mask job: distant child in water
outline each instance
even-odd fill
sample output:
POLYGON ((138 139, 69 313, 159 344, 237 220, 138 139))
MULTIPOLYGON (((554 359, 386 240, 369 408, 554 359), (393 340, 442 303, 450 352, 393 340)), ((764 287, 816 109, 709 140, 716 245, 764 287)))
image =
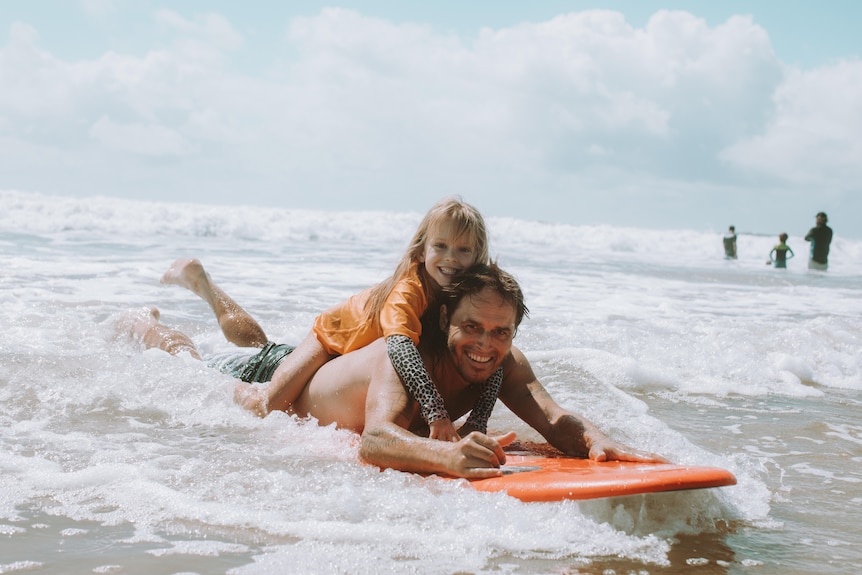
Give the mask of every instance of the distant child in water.
MULTIPOLYGON (((459 437, 445 408, 441 395, 427 373, 417 347, 422 330, 422 314, 438 300, 442 290, 471 265, 490 261, 485 220, 474 207, 457 199, 445 199, 432 207, 422 220, 396 270, 390 278, 355 295, 318 316, 309 335, 295 348, 270 342, 258 325, 253 336, 235 344, 264 348, 234 376, 241 379, 235 390, 235 399, 244 407, 262 416, 273 410, 288 410, 318 369, 334 357, 365 347, 381 337, 385 339, 390 360, 407 389, 420 406, 422 416, 428 424, 430 437, 447 441, 458 441, 459 437), (266 383, 266 386, 252 386, 252 382, 266 383)), ((185 287, 209 303, 221 325, 240 307, 213 283, 198 260, 179 260, 162 276, 162 282, 185 287)), ((466 423, 467 428, 485 431, 502 379, 502 373, 498 372, 485 385, 466 423)))
POLYGON ((774 268, 786 268, 786 261, 794 257, 792 249, 785 243, 789 236, 785 233, 781 233, 779 236, 779 244, 773 247, 769 255, 770 259, 769 263, 774 264, 774 268))

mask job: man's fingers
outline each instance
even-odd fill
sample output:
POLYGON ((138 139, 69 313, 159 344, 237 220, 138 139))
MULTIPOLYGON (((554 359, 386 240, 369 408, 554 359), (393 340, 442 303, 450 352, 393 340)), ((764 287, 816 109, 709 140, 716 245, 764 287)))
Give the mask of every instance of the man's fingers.
POLYGON ((499 465, 502 465, 506 463, 506 455, 502 448, 510 444, 515 440, 517 436, 515 432, 511 431, 501 436, 497 436, 490 438, 494 443, 492 447, 494 454, 499 465))
POLYGON ((477 438, 471 434, 462 446, 462 453, 468 459, 467 467, 484 464, 496 467, 501 466, 500 457, 502 450, 494 440, 483 435, 481 439, 477 438))
POLYGON ((660 463, 669 463, 669 460, 659 455, 644 451, 636 450, 630 452, 616 455, 617 460, 630 461, 643 462, 660 463))
POLYGON ((501 436, 495 436, 493 437, 501 447, 509 446, 517 437, 517 433, 511 431, 501 436))
POLYGON ((611 461, 624 461, 639 462, 662 463, 668 463, 668 460, 658 455, 638 450, 631 449, 625 450, 607 446, 595 446, 591 448, 589 455, 590 459, 598 462, 611 461))
POLYGON ((607 460, 608 456, 606 450, 599 448, 595 447, 591 449, 589 455, 590 459, 599 462, 603 462, 607 460))
POLYGON ((469 458, 475 459, 481 462, 486 462, 495 468, 505 463, 506 457, 501 445, 506 445, 513 441, 516 435, 512 432, 506 434, 497 438, 488 436, 478 432, 472 432, 467 437, 463 445, 463 453, 469 458), (505 443, 501 444, 498 439, 505 443))
POLYGON ((478 468, 467 468, 465 471, 463 476, 468 479, 481 479, 502 476, 502 471, 498 468, 480 467, 478 468))

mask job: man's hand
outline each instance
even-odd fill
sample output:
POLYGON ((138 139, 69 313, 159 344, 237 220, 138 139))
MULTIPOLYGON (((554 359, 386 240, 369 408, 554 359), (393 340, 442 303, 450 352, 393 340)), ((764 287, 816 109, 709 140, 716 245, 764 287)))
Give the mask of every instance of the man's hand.
POLYGON ((492 437, 478 432, 472 432, 456 443, 446 447, 449 452, 448 456, 447 473, 454 476, 475 479, 501 476, 502 472, 498 468, 505 463, 506 458, 502 448, 512 442, 517 437, 513 431, 501 436, 492 437))
POLYGON ((589 458, 598 462, 609 461, 624 461, 654 463, 668 463, 668 460, 658 455, 624 446, 606 437, 592 442, 589 452, 589 458))
POLYGON ((437 439, 442 441, 455 442, 461 440, 460 436, 452 424, 451 420, 447 416, 447 418, 438 419, 429 425, 429 437, 432 439, 437 439))

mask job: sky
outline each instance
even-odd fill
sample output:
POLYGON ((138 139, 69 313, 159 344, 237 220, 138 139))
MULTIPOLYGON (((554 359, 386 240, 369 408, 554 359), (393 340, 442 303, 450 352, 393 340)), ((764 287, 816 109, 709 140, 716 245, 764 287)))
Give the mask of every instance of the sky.
POLYGON ((444 196, 459 195, 488 215, 573 224, 724 231, 732 223, 740 233, 804 234, 822 209, 838 235, 862 239, 862 85, 862 1, 542 1, 260 1, 42 0, 0 3, 0 189, 94 198, 106 196, 158 201, 333 210, 384 210, 422 212, 444 196))

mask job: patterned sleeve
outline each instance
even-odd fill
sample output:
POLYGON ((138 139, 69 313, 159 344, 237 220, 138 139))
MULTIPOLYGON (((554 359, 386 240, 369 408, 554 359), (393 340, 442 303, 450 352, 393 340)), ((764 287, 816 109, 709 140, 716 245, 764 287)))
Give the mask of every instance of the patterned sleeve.
POLYGON ((483 433, 487 433, 487 424, 497 400, 503 377, 503 369, 501 366, 487 381, 483 387, 481 393, 474 406, 465 424, 483 433))
POLYGON ((419 404, 422 416, 428 424, 441 419, 449 418, 443 400, 427 372, 418 350, 409 337, 395 334, 386 338, 387 351, 393 366, 410 394, 419 404))

